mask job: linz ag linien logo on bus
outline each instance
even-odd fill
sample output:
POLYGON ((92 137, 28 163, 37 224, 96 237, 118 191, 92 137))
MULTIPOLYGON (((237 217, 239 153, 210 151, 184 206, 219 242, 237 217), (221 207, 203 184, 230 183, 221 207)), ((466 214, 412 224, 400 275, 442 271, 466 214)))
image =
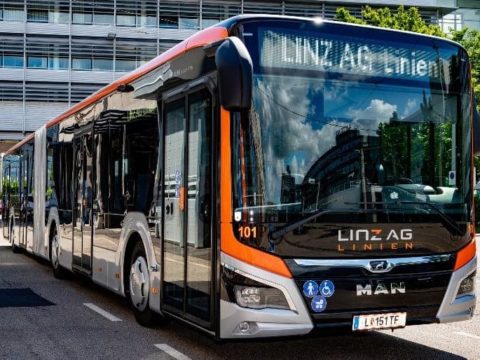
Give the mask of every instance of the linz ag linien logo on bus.
POLYGON ((346 250, 349 251, 373 251, 396 250, 402 249, 405 250, 413 250, 413 229, 403 229, 395 230, 393 229, 384 231, 383 229, 359 229, 355 230, 351 229, 345 230, 338 230, 338 236, 337 251, 342 252, 346 250))
POLYGON ((393 282, 388 285, 384 284, 386 283, 378 282, 375 287, 371 284, 361 285, 363 284, 356 284, 356 295, 359 296, 384 295, 406 294, 405 282, 393 282))

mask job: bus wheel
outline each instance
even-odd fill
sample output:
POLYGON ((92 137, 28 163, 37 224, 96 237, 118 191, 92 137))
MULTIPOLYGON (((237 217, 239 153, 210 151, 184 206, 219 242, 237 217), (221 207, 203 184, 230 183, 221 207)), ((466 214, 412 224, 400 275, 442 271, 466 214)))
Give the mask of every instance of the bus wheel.
POLYGON ((53 270, 54 277, 59 279, 63 279, 65 278, 67 274, 66 270, 62 267, 61 266, 59 262, 59 257, 60 247, 58 234, 55 230, 54 232, 51 239, 50 246, 50 257, 53 270))
POLYGON ((137 322, 143 326, 151 326, 160 322, 161 322, 160 316, 151 310, 149 306, 150 280, 147 260, 145 251, 141 243, 137 243, 134 247, 130 261, 130 265, 128 277, 128 284, 127 297, 132 308, 137 322))
POLYGON ((18 253, 20 252, 20 248, 19 247, 15 245, 14 236, 13 232, 14 230, 13 220, 10 220, 9 223, 9 240, 11 244, 11 248, 13 253, 18 253))

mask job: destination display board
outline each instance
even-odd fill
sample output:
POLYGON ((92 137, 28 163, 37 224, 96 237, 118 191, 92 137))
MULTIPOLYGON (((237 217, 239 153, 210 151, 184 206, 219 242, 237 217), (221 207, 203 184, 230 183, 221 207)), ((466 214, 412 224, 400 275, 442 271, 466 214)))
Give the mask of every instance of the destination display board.
POLYGON ((435 46, 429 47, 413 44, 395 43, 394 38, 396 34, 392 32, 392 40, 384 42, 374 39, 338 36, 334 34, 307 32, 289 29, 261 28, 260 26, 258 35, 259 41, 260 66, 267 68, 279 68, 297 70, 315 70, 343 74, 376 76, 445 83, 449 83, 451 58, 450 54, 435 46))

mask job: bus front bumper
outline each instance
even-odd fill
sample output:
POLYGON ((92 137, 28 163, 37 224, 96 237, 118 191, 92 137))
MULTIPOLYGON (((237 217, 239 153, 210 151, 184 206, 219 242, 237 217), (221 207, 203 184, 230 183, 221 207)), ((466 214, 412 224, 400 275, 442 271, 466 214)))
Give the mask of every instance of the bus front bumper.
POLYGON ((366 309, 346 311, 342 313, 332 313, 319 319, 309 309, 294 279, 283 277, 237 260, 231 256, 221 253, 222 265, 252 279, 278 289, 282 291, 290 306, 290 310, 268 308, 264 309, 255 309, 243 307, 231 301, 220 300, 220 330, 219 337, 223 339, 253 338, 291 336, 308 334, 315 328, 323 328, 351 326, 352 316, 358 314, 393 312, 407 312, 407 325, 414 324, 422 324, 438 322, 442 323, 467 320, 471 318, 475 309, 476 300, 475 291, 459 296, 457 296, 461 282, 475 273, 477 266, 476 257, 459 269, 452 272, 444 295, 440 305, 428 307, 416 307, 413 303, 405 307, 399 308, 390 307, 367 311, 366 309))
POLYGON ((314 327, 313 323, 302 298, 293 279, 280 276, 263 270, 254 266, 241 262, 230 256, 222 253, 221 257, 222 261, 222 265, 239 272, 252 279, 268 284, 281 290, 287 298, 288 302, 290 306, 290 310, 277 309, 252 309, 239 306, 235 303, 223 300, 220 301, 220 338, 225 339, 271 337, 302 335, 309 333, 314 327))
POLYGON ((437 318, 440 323, 454 322, 459 321, 468 320, 472 318, 476 304, 476 298, 475 291, 464 295, 457 296, 461 282, 465 279, 474 274, 477 268, 477 258, 475 257, 459 269, 453 272, 446 292, 444 298, 437 314, 437 318))

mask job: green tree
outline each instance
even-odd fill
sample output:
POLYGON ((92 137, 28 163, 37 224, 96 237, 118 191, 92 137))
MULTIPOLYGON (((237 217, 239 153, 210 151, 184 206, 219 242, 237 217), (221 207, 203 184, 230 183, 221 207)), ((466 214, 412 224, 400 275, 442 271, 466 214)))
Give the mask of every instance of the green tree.
POLYGON ((373 8, 369 6, 366 6, 362 9, 361 18, 357 18, 351 14, 346 8, 337 8, 335 19, 338 21, 375 26, 393 29, 410 31, 420 33, 444 37, 446 36, 438 25, 428 24, 423 20, 417 8, 413 7, 407 8, 400 6, 394 13, 388 8, 373 8))
POLYGON ((466 28, 459 31, 452 32, 452 39, 455 41, 460 43, 467 51, 470 59, 472 71, 472 83, 477 103, 477 108, 480 112, 480 31, 466 28))
MULTIPOLYGON (((477 105, 477 111, 480 111, 480 31, 466 28, 459 31, 452 31, 452 39, 460 43, 467 51, 470 59, 472 76, 472 83, 477 105)), ((477 181, 480 177, 479 175, 480 167, 480 156, 474 156, 474 164, 477 171, 477 181)), ((477 194, 476 209, 476 218, 478 222, 480 219, 480 194, 477 194)))

